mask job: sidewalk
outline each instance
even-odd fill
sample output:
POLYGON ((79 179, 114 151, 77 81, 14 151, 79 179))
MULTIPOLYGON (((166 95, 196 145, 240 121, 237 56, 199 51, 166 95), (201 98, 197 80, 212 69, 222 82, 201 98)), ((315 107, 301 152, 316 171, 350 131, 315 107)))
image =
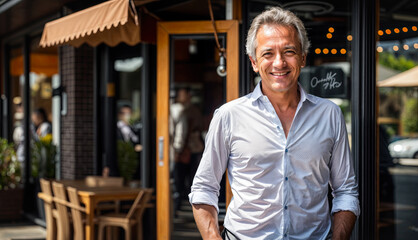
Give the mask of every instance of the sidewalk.
POLYGON ((44 228, 26 220, 26 221, 22 220, 22 221, 11 223, 0 222, 0 240, 45 240, 46 236, 46 232, 44 228))

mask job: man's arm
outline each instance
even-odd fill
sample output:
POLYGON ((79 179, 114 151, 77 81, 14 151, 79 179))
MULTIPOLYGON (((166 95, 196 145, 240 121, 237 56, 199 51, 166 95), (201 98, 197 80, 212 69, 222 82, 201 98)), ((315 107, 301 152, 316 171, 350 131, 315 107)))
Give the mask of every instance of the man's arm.
POLYGON ((332 240, 348 240, 354 227, 356 220, 356 216, 350 211, 338 211, 340 212, 336 212, 333 216, 333 222, 332 227, 333 229, 332 240))
POLYGON ((219 232, 217 211, 214 206, 203 204, 193 204, 193 213, 195 220, 195 221, 203 239, 204 240, 220 240, 222 239, 219 232))

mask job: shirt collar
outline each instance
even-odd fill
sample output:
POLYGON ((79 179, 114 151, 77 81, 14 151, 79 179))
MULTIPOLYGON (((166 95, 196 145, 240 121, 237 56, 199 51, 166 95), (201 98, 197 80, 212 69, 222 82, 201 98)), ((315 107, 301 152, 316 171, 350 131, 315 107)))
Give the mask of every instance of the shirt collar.
MULTIPOLYGON (((303 88, 300 83, 298 83, 298 87, 301 95, 301 102, 305 102, 305 100, 308 100, 313 103, 316 104, 317 100, 315 97, 309 94, 307 94, 303 88)), ((260 81, 257 85, 252 93, 250 98, 254 101, 258 100, 260 98, 266 98, 262 92, 261 87, 262 81, 260 81)))

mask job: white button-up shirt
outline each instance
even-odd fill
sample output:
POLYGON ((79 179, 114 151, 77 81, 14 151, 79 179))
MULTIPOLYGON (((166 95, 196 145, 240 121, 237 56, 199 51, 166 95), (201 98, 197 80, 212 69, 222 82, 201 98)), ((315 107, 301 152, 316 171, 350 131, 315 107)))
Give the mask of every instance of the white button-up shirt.
POLYGON ((269 99, 262 93, 260 83, 253 92, 243 97, 225 104, 216 111, 212 120, 206 137, 205 150, 195 177, 189 199, 192 204, 206 204, 214 206, 218 210, 218 200, 221 178, 227 167, 228 175, 233 195, 223 225, 237 237, 243 239, 325 239, 330 232, 331 224, 331 217, 327 195, 330 184, 333 197, 332 213, 344 210, 352 211, 357 217, 360 212, 357 188, 344 119, 339 107, 330 101, 308 94, 299 86, 301 97, 287 139, 281 123, 269 99))

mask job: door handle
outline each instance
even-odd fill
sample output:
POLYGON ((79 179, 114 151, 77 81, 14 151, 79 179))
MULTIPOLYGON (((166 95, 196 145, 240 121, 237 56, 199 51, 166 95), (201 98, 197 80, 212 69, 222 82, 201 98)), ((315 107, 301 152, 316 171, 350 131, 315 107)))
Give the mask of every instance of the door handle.
POLYGON ((164 138, 165 137, 161 136, 158 138, 158 142, 159 156, 159 161, 158 165, 160 166, 164 166, 164 138))

